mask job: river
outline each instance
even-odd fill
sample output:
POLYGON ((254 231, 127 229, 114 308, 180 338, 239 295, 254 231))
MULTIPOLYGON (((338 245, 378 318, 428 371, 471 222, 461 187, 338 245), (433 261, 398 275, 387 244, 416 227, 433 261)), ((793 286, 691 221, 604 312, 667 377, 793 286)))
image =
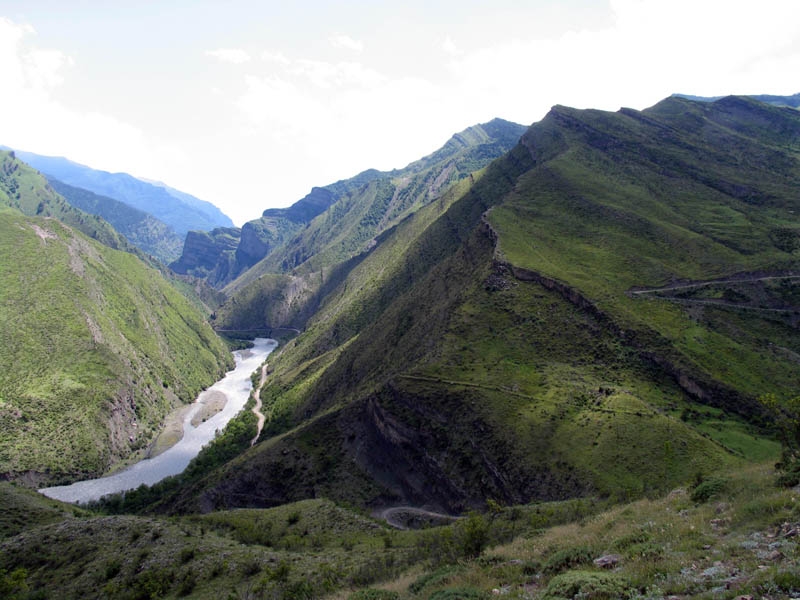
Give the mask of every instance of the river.
POLYGON ((38 490, 48 497, 67 502, 84 503, 99 499, 103 496, 136 488, 143 484, 151 485, 167 477, 181 473, 204 445, 214 438, 217 430, 221 430, 245 405, 252 389, 251 374, 257 370, 277 344, 276 340, 257 338, 252 348, 233 352, 236 367, 223 378, 201 393, 184 418, 184 434, 179 442, 154 458, 145 459, 115 474, 96 479, 81 481, 70 485, 45 488, 38 490), (200 402, 206 393, 222 393, 228 398, 224 409, 195 427, 191 422, 193 417, 202 406, 200 402))

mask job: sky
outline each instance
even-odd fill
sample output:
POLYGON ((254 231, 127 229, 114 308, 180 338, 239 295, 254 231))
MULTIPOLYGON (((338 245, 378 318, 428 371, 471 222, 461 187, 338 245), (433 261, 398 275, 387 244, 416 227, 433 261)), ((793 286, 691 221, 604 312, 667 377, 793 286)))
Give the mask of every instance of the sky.
POLYGON ((599 109, 646 108, 675 92, 708 96, 767 93, 785 95, 800 92, 800 0, 405 0, 401 2, 357 1, 139 0, 135 3, 100 0, 0 0, 0 145, 67 158, 92 167, 157 180, 216 204, 239 225, 260 215, 265 208, 289 206, 316 187, 347 178, 369 168, 397 169, 436 150, 458 131, 498 117, 528 125, 542 119, 553 104, 599 109))

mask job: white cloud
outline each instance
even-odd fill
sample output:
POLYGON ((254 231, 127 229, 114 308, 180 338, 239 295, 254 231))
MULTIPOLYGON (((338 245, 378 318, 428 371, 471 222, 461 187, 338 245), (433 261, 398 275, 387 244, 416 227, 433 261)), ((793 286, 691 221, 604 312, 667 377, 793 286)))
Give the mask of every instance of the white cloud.
POLYGON ((449 35, 444 40, 441 45, 442 50, 447 54, 451 56, 457 56, 463 54, 463 53, 458 47, 449 35))
POLYGON ((359 63, 351 62, 342 62, 334 63, 304 59, 299 59, 292 65, 291 72, 306 79, 314 85, 322 89, 343 88, 354 86, 370 88, 379 85, 388 79, 382 74, 359 63))
POLYGON ((291 62, 283 53, 279 52, 263 51, 261 54, 261 59, 266 62, 270 62, 275 63, 282 65, 289 65, 291 62))
POLYGON ((341 48, 357 52, 362 52, 364 48, 363 42, 354 39, 349 36, 342 34, 335 34, 329 38, 330 44, 335 48, 341 48))
POLYGON ((55 87, 63 83, 63 79, 62 69, 66 66, 73 66, 74 60, 58 50, 47 50, 35 49, 26 54, 23 58, 25 65, 26 78, 30 86, 37 89, 46 89, 55 87))
POLYGON ((208 50, 204 53, 222 62, 234 64, 243 64, 250 61, 251 59, 250 55, 245 50, 236 48, 220 48, 213 50, 208 50))
POLYGON ((599 30, 570 31, 551 39, 516 39, 466 52, 449 63, 450 78, 474 106, 493 107, 508 118, 524 122, 539 119, 553 103, 614 110, 622 106, 644 108, 675 92, 709 95, 770 92, 777 89, 790 90, 797 86, 793 80, 800 55, 796 42, 800 37, 800 3, 781 0, 765 0, 756 5, 749 2, 697 2, 693 0, 612 0, 614 19, 611 25, 599 30))
POLYGON ((64 69, 73 64, 73 60, 58 50, 31 47, 29 43, 35 32, 33 28, 0 18, 0 70, 3 74, 3 92, 0 97, 0 143, 19 149, 45 154, 65 156, 101 169, 157 174, 162 178, 165 170, 187 159, 185 154, 174 145, 162 142, 138 128, 113 116, 94 111, 76 110, 59 101, 56 93, 64 79, 64 69))

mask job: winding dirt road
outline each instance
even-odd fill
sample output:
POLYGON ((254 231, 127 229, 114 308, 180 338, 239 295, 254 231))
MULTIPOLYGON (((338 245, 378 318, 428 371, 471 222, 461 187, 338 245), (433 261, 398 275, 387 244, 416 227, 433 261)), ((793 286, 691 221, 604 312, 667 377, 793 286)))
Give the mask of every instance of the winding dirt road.
POLYGON ((397 529, 402 530, 408 529, 407 523, 415 517, 420 517, 424 519, 431 519, 441 521, 454 521, 460 519, 461 517, 438 513, 418 508, 407 506, 398 506, 385 509, 376 515, 380 519, 385 520, 387 524, 397 529))
POLYGON ((260 397, 260 392, 265 383, 267 375, 268 364, 266 362, 261 369, 261 378, 258 387, 252 391, 255 401, 255 405, 251 411, 256 415, 258 420, 257 427, 257 432, 255 436, 251 441, 251 447, 256 443, 265 423, 265 417, 261 411, 262 405, 260 397))
POLYGON ((681 283, 671 284, 660 287, 641 289, 632 289, 627 292, 632 295, 641 295, 656 294, 662 292, 669 292, 679 290, 692 289, 723 284, 750 283, 759 281, 786 280, 800 279, 800 275, 772 275, 768 276, 743 276, 688 283, 681 283))

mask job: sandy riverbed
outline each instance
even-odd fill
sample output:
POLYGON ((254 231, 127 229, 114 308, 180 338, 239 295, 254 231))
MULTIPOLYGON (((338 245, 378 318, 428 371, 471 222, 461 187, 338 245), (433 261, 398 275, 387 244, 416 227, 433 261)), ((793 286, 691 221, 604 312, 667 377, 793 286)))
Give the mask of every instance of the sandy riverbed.
MULTIPOLYGON (((188 414, 197 407, 194 403, 177 409, 167 416, 163 430, 151 444, 147 454, 147 458, 154 458, 173 446, 182 439, 184 432, 184 423, 188 414)), ((214 390, 208 390, 197 402, 200 406, 192 417, 191 422, 192 426, 196 427, 224 409, 228 399, 224 393, 214 390)))

